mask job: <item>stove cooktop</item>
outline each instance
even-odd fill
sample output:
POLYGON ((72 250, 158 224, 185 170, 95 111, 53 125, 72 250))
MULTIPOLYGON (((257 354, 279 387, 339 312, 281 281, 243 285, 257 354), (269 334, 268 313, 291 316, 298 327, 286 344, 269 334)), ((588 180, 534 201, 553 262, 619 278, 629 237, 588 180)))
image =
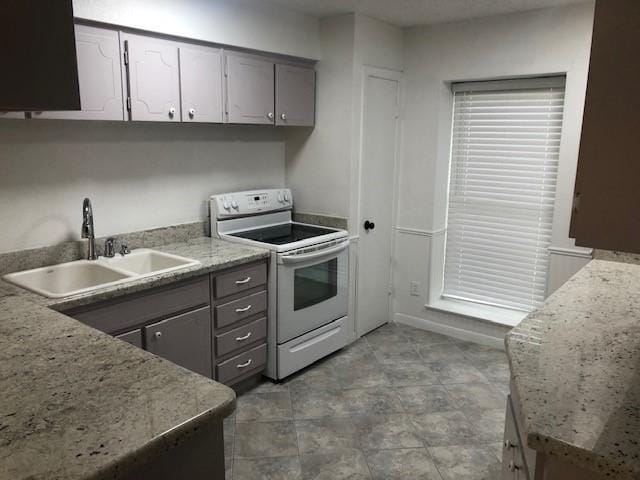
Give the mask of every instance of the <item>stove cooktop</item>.
POLYGON ((314 226, 292 223, 279 225, 230 234, 230 236, 247 239, 269 244, 278 245, 283 245, 327 234, 335 233, 335 230, 314 226))

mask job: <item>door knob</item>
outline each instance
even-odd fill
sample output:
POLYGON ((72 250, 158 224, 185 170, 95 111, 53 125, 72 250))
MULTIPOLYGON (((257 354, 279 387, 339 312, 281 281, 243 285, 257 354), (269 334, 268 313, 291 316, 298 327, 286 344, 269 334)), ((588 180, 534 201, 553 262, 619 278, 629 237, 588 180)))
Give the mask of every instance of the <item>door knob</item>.
POLYGON ((364 229, 367 231, 375 229, 375 223, 372 222, 368 220, 367 219, 364 223, 364 229))

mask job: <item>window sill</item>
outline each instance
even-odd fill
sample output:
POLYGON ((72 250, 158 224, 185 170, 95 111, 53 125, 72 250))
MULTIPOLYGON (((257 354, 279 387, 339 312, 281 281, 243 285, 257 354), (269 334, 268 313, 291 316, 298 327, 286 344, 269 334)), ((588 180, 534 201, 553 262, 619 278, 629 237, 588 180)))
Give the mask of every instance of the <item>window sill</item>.
POLYGON ((449 299, 441 298, 430 304, 425 305, 426 310, 433 310, 447 313, 451 313, 473 318, 504 326, 514 327, 520 323, 529 313, 509 309, 449 299))

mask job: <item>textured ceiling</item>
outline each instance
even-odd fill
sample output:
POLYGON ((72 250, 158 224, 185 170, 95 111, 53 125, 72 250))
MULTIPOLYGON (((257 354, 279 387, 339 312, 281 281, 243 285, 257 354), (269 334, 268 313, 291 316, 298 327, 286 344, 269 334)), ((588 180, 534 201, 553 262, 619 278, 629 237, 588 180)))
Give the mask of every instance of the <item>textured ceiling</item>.
POLYGON ((251 0, 257 3, 263 4, 274 4, 301 12, 321 17, 347 13, 358 12, 400 26, 411 26, 449 22, 481 17, 580 3, 590 0, 251 0))

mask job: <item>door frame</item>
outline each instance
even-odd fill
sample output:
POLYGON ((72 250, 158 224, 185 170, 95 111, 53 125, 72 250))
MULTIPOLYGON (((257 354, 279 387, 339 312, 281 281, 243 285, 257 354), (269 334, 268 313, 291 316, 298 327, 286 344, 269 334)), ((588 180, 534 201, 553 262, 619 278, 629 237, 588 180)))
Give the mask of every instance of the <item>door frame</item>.
POLYGON ((398 187, 400 171, 399 159, 402 151, 403 133, 403 121, 402 114, 404 102, 404 85, 403 72, 398 70, 383 68, 367 65, 363 65, 361 70, 359 92, 359 112, 356 125, 353 129, 356 135, 355 150, 352 154, 352 192, 350 218, 356 219, 355 228, 352 227, 352 240, 357 246, 358 252, 353 273, 355 277, 354 286, 353 314, 354 318, 354 338, 359 338, 363 335, 359 330, 358 289, 360 253, 361 249, 359 245, 360 230, 363 221, 361 200, 362 196, 362 174, 363 170, 365 103, 367 92, 367 79, 373 77, 398 82, 397 105, 397 125, 393 163, 392 198, 390 258, 390 276, 388 280, 388 286, 389 292, 387 305, 389 322, 393 317, 393 283, 394 275, 393 260, 395 255, 397 214, 398 206, 398 187))

